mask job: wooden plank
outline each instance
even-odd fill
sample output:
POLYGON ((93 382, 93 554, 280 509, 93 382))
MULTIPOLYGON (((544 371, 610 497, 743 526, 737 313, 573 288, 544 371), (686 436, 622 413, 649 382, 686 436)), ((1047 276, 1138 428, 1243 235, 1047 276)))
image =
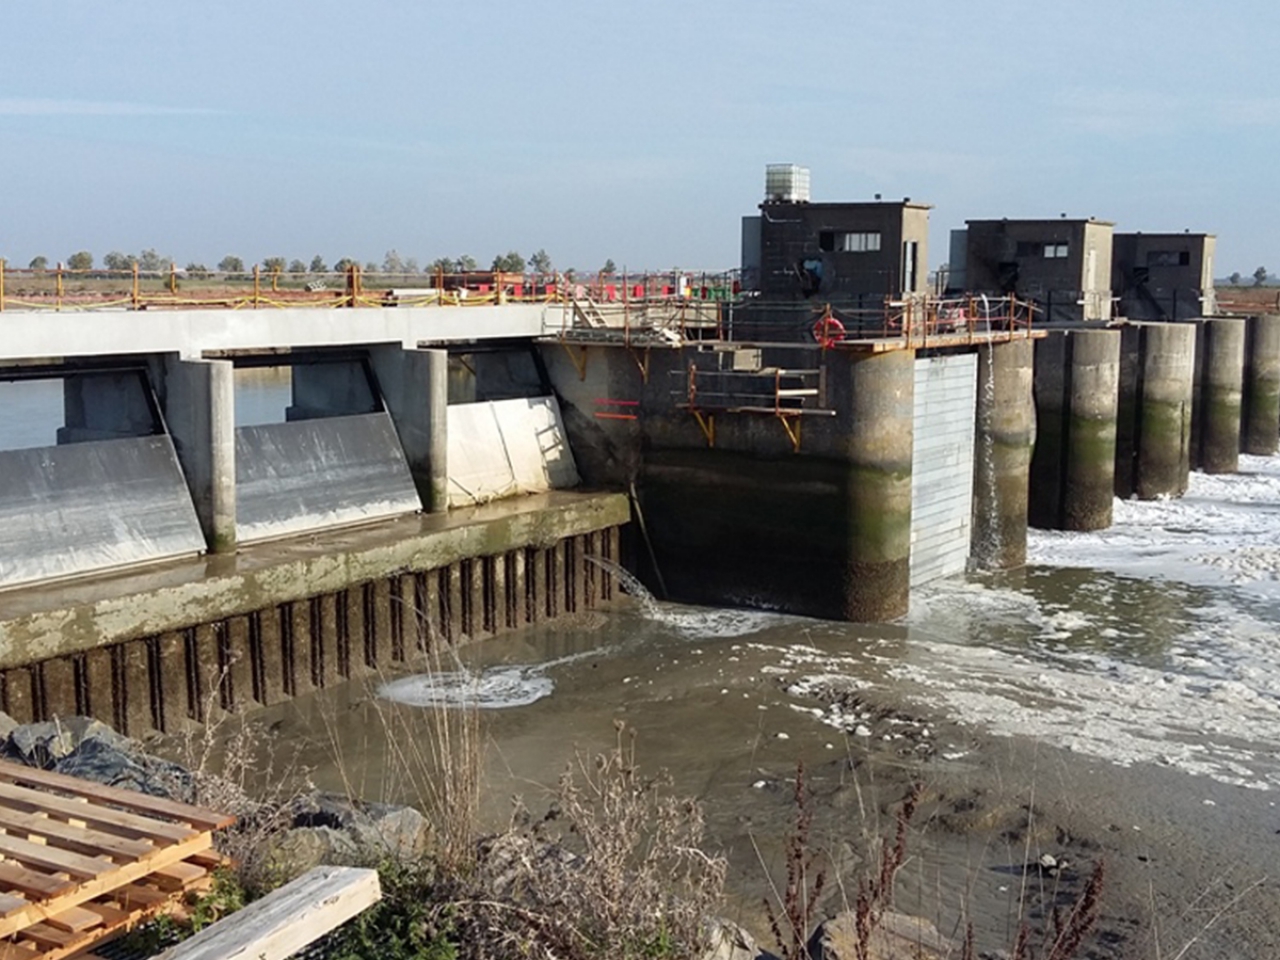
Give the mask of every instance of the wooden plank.
POLYGON ((0 780, 49 789, 87 798, 93 803, 107 803, 149 815, 156 815, 187 823, 200 830, 216 830, 231 825, 236 818, 196 806, 151 796, 134 791, 100 784, 75 777, 27 767, 8 761, 0 761, 0 780))
POLYGON ((178 862, 156 870, 148 875, 148 880, 154 883, 163 890, 170 891, 183 890, 207 876, 208 871, 197 865, 185 862, 178 862))
POLYGON ((46 899, 60 895, 75 888, 76 884, 71 880, 28 870, 13 863, 0 863, 0 884, 10 891, 22 894, 29 898, 46 899))
POLYGON ((132 839, 148 839, 167 844, 185 841, 199 835, 201 831, 187 825, 170 823, 90 803, 84 800, 43 793, 33 788, 0 781, 0 802, 19 809, 34 812, 42 811, 89 825, 95 829, 132 839))
POLYGON ((210 926, 192 938, 165 951, 156 960, 284 960, 378 901, 381 896, 377 873, 369 869, 320 866, 232 915, 210 926))
POLYGON ((40 843, 36 843, 6 834, 0 834, 0 854, 22 865, 54 872, 64 872, 75 878, 92 880, 115 869, 116 863, 104 857, 92 857, 40 843))
MULTIPOLYGON (((91 858, 80 858, 106 864, 110 868, 98 876, 88 878, 67 892, 39 903, 34 903, 21 912, 0 919, 0 937, 6 937, 30 925, 104 895, 111 894, 118 900, 125 895, 124 891, 155 872, 183 860, 188 855, 206 848, 211 842, 210 834, 204 833, 185 843, 157 849, 151 856, 129 863, 117 865, 91 858)), ((34 858, 36 854, 23 850, 23 856, 34 858)), ((166 894, 155 891, 155 896, 165 900, 166 894)), ((0 851, 7 842, 0 836, 0 851)), ((63 854, 59 859, 71 858, 72 854, 63 854)), ((67 870, 74 874, 77 870, 73 867, 67 870)))
POLYGON ((102 918, 98 913, 79 907, 72 907, 48 918, 47 923, 58 930, 70 933, 79 933, 102 924, 102 918))
POLYGON ((0 828, 11 834, 43 837, 52 845, 80 853, 91 855, 101 852, 118 859, 145 856, 154 849, 154 845, 142 840, 122 838, 107 833, 73 825, 61 820, 33 813, 18 811, 0 804, 0 828))

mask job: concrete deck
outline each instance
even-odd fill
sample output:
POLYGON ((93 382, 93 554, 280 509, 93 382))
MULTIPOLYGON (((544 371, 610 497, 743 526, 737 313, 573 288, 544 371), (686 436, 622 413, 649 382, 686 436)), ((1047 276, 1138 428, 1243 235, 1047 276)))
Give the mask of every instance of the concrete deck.
POLYGON ((153 310, 136 311, 0 311, 0 364, 38 359, 176 353, 186 358, 200 358, 207 353, 392 343, 412 348, 427 344, 540 336, 563 325, 564 308, 558 304, 527 304, 339 309, 301 308, 153 310))
POLYGON ((402 571, 438 568, 467 558, 494 555, 525 546, 547 547, 564 538, 628 523, 631 508, 624 494, 557 491, 436 514, 412 516, 376 524, 250 546, 233 555, 212 555, 77 579, 0 591, 0 670, 187 627, 333 591, 402 571))

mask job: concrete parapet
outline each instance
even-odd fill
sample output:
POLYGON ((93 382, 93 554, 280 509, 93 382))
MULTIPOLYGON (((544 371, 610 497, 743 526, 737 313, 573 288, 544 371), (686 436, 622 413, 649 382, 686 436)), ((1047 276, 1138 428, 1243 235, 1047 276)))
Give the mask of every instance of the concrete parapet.
POLYGON ((1187 489, 1190 465, 1195 349, 1195 328, 1187 324, 1154 323, 1129 325, 1123 328, 1115 469, 1115 495, 1125 498, 1134 497, 1145 500, 1182 495, 1187 489))
POLYGON ((1241 443, 1241 452, 1265 456, 1275 454, 1280 448, 1280 315, 1270 314, 1249 318, 1246 348, 1241 443))
POLYGON ((1238 469, 1241 433, 1241 416, 1246 335, 1246 321, 1238 319, 1212 318, 1197 321, 1196 370, 1191 440, 1193 466, 1207 473, 1232 473, 1238 469))
POLYGON ((1039 528, 1083 531, 1103 529, 1111 525, 1115 464, 1116 426, 1120 364, 1120 331, 1075 329, 1052 331, 1035 346, 1034 391, 1037 415, 1036 443, 1031 466, 1031 485, 1028 511, 1030 524, 1039 528))
POLYGON ((1036 419, 1033 392, 1033 341, 1025 340, 979 347, 978 368, 971 561, 981 569, 1010 569, 1025 565, 1029 475, 1036 430, 1036 419))
POLYGON ((223 360, 184 360, 168 353, 160 358, 157 382, 160 404, 192 497, 209 550, 216 553, 234 552, 236 545, 234 374, 232 362, 223 360))

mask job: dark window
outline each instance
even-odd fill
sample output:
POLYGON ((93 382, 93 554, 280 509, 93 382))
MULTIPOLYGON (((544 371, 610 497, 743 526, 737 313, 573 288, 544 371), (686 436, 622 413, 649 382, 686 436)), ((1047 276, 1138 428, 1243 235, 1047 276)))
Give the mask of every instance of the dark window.
POLYGON ((835 249, 835 233, 832 231, 821 231, 819 234, 819 247, 822 252, 833 252, 835 249))
POLYGON ((1043 246, 1041 242, 1025 241, 1018 241, 1016 249, 1016 257, 1021 258, 1033 257, 1039 255, 1043 246))
POLYGON ((1186 266, 1190 264, 1190 251, 1166 251, 1153 250, 1148 252, 1146 259, 1148 267, 1163 266, 1186 266))

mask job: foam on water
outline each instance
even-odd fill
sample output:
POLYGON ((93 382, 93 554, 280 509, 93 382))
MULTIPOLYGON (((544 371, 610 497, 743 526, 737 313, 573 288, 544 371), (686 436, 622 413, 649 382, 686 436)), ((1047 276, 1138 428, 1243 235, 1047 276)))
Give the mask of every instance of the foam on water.
POLYGON ((1005 589, 959 579, 932 584, 913 597, 909 641, 890 655, 873 647, 862 648, 852 664, 848 653, 778 657, 791 674, 784 682, 795 697, 830 685, 830 673, 883 677, 901 696, 944 711, 954 720, 998 735, 1028 736, 1123 765, 1154 762, 1252 789, 1280 789, 1280 764, 1273 745, 1280 741, 1280 526, 1280 458, 1242 457, 1240 475, 1194 476, 1187 498, 1152 502, 1117 501, 1114 528, 1090 534, 1031 532, 1028 559, 1041 566, 1093 568, 1122 576, 1085 579, 1070 605, 1043 599, 1032 589, 1005 589), (1170 611, 1139 606, 1138 590, 1170 599, 1170 611))
POLYGON ((1280 597, 1280 458, 1240 455, 1240 473, 1222 475, 1192 474, 1187 494, 1183 498, 1152 501, 1116 500, 1112 528, 1087 534, 1030 530, 1028 541, 1028 562, 1041 565, 1091 567, 1135 575, 1179 579, 1189 582, 1239 586, 1267 596, 1280 597))
POLYGON ((377 694, 385 699, 411 706, 473 707, 488 710, 526 706, 552 694, 555 685, 541 666, 499 666, 476 673, 466 670, 408 676, 380 685, 377 694))

